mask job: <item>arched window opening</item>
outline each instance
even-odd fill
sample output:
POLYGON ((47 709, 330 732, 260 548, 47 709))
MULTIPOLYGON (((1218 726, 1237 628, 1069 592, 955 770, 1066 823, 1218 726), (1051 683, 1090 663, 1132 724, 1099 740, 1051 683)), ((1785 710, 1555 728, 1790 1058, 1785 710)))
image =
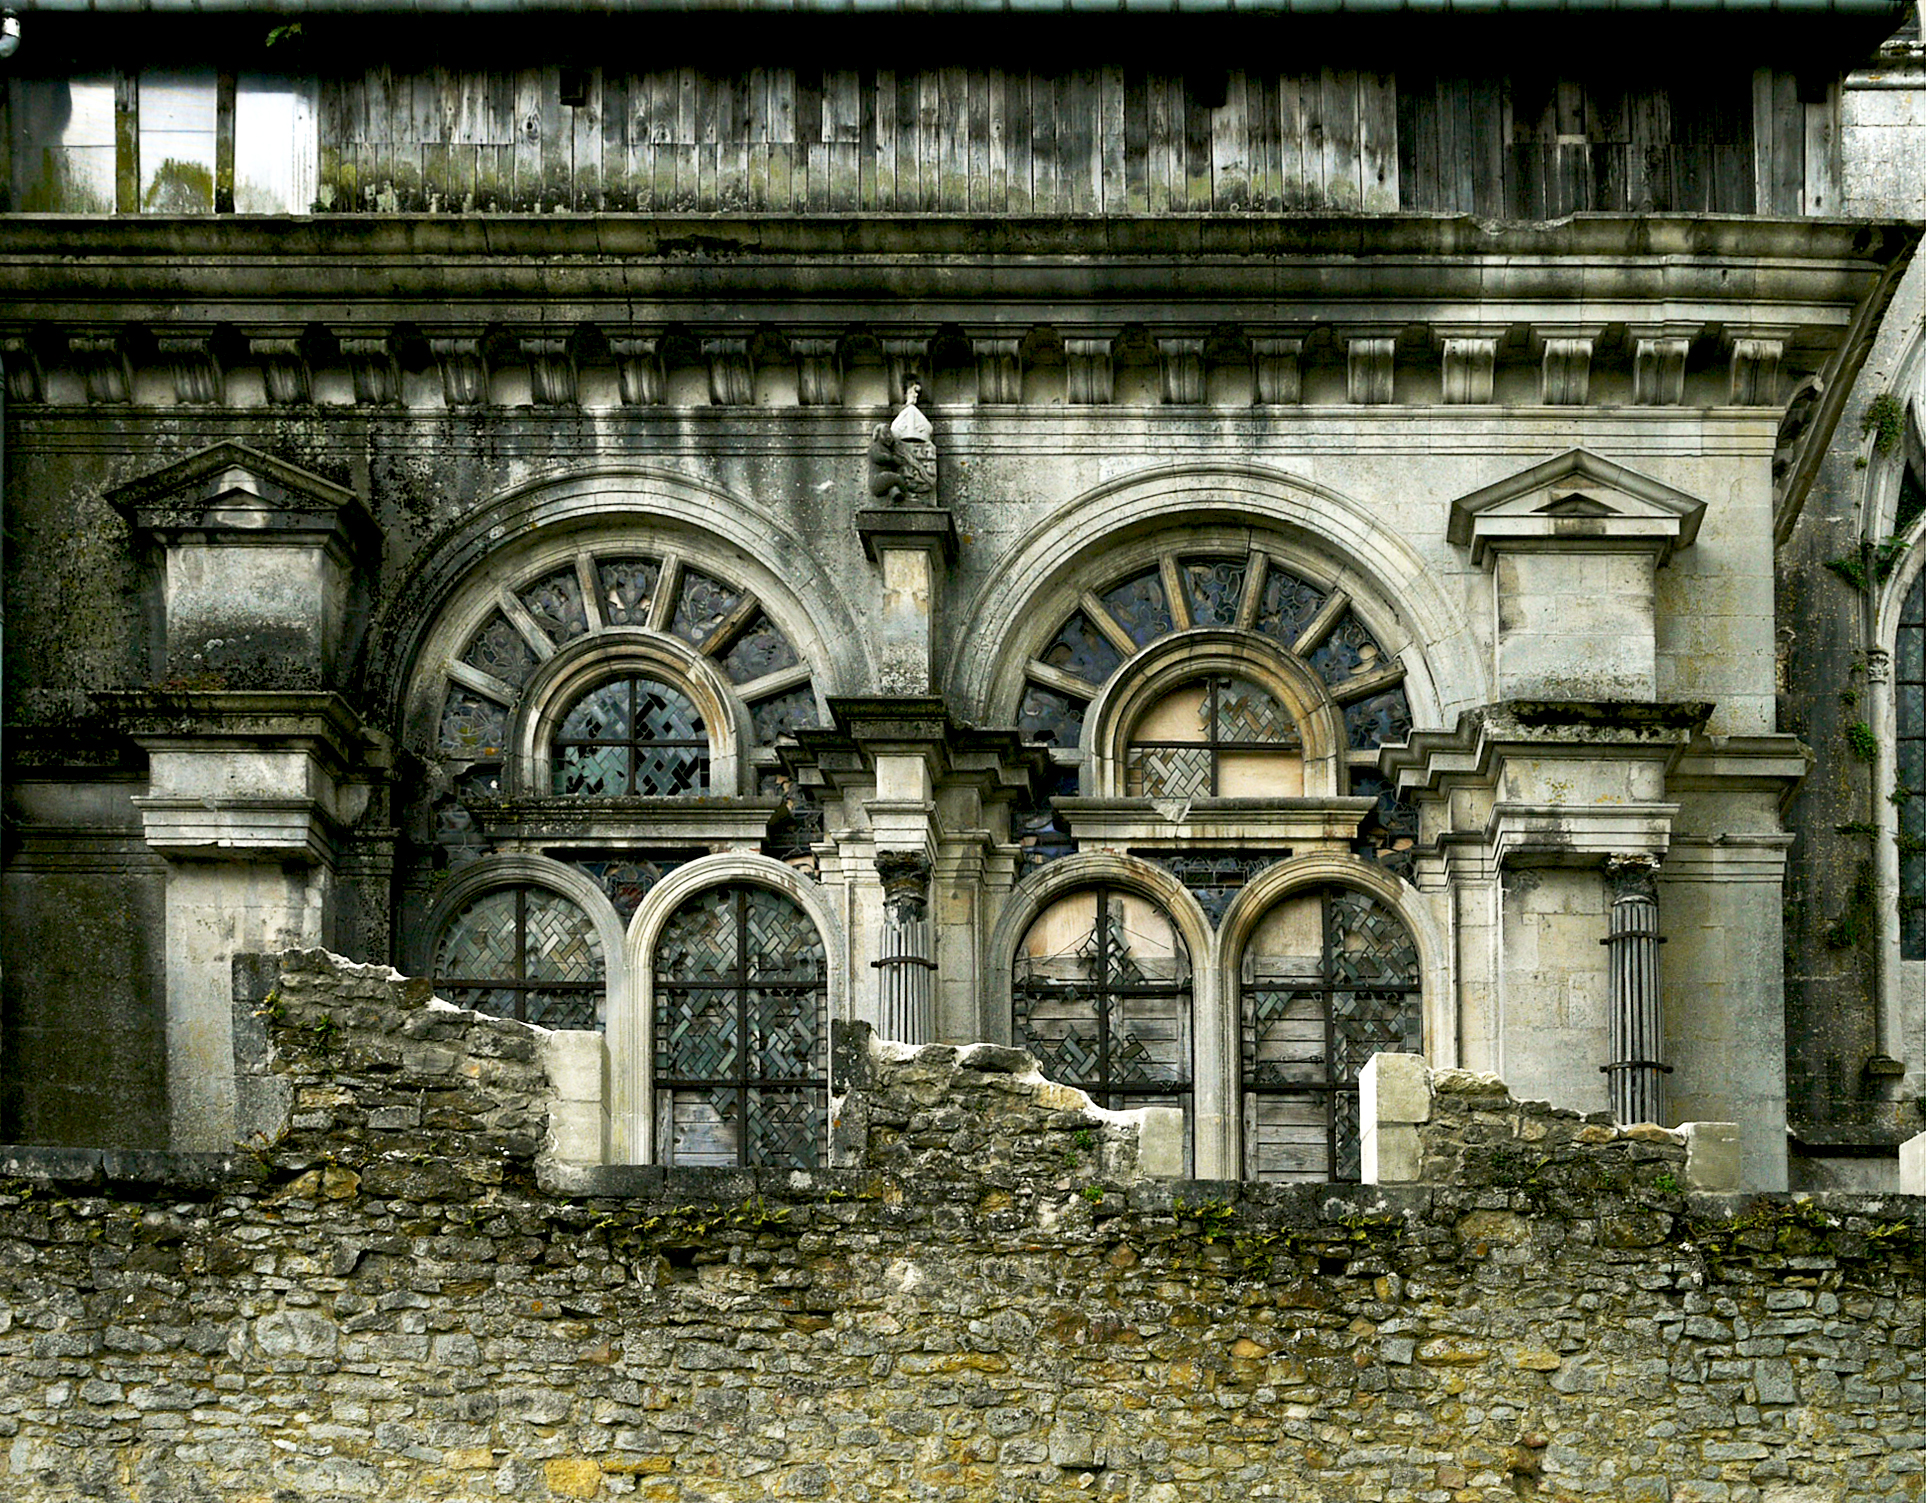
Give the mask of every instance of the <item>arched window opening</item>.
POLYGON ((1245 951, 1241 984, 1242 1078, 1245 1173, 1251 1179, 1278 1181, 1358 1180, 1360 1176, 1357 1075, 1371 1055, 1382 1051, 1422 1053, 1419 957, 1412 937, 1398 918, 1366 894, 1336 887, 1293 893, 1262 918, 1245 951))
POLYGON ((653 1078, 657 1141, 665 1164, 813 1168, 820 1162, 827 1122, 827 990, 825 954, 821 937, 801 908, 780 893, 746 883, 707 889, 684 902, 666 922, 654 955, 653 1078))
POLYGON ((1894 660, 1897 707, 1896 767, 1900 866, 1900 922, 1902 958, 1926 961, 1926 570, 1915 576, 1902 607, 1894 660))
POLYGON ((555 794, 574 797, 697 796, 708 791, 709 749, 704 723, 689 697, 677 688, 654 679, 631 677, 604 682, 581 698, 564 717, 552 744, 553 785, 555 794))
POLYGON ((1151 901, 1122 889, 1100 887, 1069 893, 1046 908, 1029 927, 1018 947, 1013 984, 1014 1035, 1018 1044, 1035 1054, 1049 1079, 1084 1088, 1104 1108, 1175 1106, 1185 1111, 1187 1156, 1193 1089, 1191 978, 1189 954, 1169 917, 1151 901))
POLYGON ((1178 687, 1149 707, 1131 730, 1126 761, 1126 794, 1147 797, 1278 797, 1302 795, 1304 788, 1301 736, 1289 712, 1267 690, 1243 678, 1215 676, 1178 687))
POLYGON ((537 886, 515 886, 489 889, 459 910, 447 924, 437 945, 434 971, 437 994, 458 1006, 555 1029, 599 1029, 604 1026, 606 981, 603 951, 588 915, 571 900, 537 886))

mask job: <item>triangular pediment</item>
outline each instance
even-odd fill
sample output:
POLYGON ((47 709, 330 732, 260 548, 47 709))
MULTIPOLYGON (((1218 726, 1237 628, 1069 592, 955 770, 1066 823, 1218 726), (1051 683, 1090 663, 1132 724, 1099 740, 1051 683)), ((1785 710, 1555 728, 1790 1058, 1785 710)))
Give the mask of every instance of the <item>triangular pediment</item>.
POLYGON ((355 492, 309 470, 238 443, 223 441, 107 491, 106 498, 137 530, 164 535, 186 530, 212 532, 312 531, 342 528, 359 535, 372 530, 372 520, 355 492))
POLYGON ((1447 536, 1452 543, 1472 548, 1475 561, 1482 562, 1493 548, 1650 548, 1662 563, 1674 549, 1693 543, 1706 506, 1702 499, 1578 447, 1451 502, 1447 536))

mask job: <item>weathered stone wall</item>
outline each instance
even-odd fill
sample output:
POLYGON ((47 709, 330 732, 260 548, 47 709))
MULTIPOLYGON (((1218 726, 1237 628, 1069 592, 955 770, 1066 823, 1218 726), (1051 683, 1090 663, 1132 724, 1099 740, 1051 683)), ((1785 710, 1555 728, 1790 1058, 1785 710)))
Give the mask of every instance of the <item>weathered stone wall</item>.
POLYGON ((1864 1198, 1730 1200, 1682 1195, 1678 1143, 1509 1099, 1475 1076, 1437 1076, 1421 1151, 1446 1182, 1400 1189, 1152 1181, 1135 1177, 1131 1126, 1036 1078, 1015 1050, 893 1049, 846 1035, 842 1063, 855 1074, 838 1128, 860 1165, 831 1173, 607 1170, 603 1196, 548 1194, 540 1186, 542 1034, 431 1005, 419 982, 297 955, 257 1013, 247 1100, 264 1118, 290 1107, 286 1134, 234 1159, 18 1151, 0 1165, 0 1495, 18 1499, 657 1498, 1577 1499, 1794 1502, 1919 1497, 1926 1488, 1926 1202, 1864 1198))

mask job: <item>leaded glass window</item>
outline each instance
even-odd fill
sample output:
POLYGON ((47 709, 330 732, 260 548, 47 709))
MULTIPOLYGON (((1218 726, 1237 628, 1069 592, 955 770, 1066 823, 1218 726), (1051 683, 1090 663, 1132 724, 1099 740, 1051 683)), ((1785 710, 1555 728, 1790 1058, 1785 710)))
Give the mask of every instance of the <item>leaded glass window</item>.
POLYGON ((556 1029, 602 1029, 606 984, 603 952, 591 921, 581 908, 565 897, 537 886, 491 888, 462 908, 445 927, 436 951, 435 984, 438 995, 459 1006, 556 1029))
POLYGON ((814 1168, 820 1160, 827 1121, 827 998, 825 952, 815 926, 795 903, 779 893, 746 884, 705 889, 678 908, 663 929, 654 957, 653 1078, 657 1138, 665 1164, 814 1168))
POLYGON ((1073 892, 1053 903, 1031 924, 1017 950, 1013 978, 1014 1035, 1018 1044, 1036 1055, 1046 1077, 1087 1090, 1099 1105, 1115 1110, 1157 1105, 1184 1109, 1188 1139, 1193 1077, 1190 961, 1184 944, 1164 910, 1134 892, 1102 887, 1073 892))
POLYGON ((1926 570, 1916 576, 1903 603, 1894 660, 1897 707, 1896 782, 1895 799, 1899 812, 1897 837, 1900 857, 1900 909, 1902 956, 1908 960, 1926 960, 1926 570))
POLYGON ((1140 717, 1131 732, 1126 759, 1126 794, 1135 797, 1273 797, 1303 794, 1301 741, 1294 719, 1275 697, 1257 684, 1236 677, 1213 677, 1183 685, 1158 701, 1140 717))
POLYGON ((1247 948, 1241 973, 1241 1068, 1245 1171, 1249 1178, 1273 1181, 1358 1180, 1360 1169, 1357 1077, 1365 1062, 1378 1051, 1422 1053, 1420 971, 1415 943, 1399 919, 1365 893, 1328 887, 1294 894, 1275 906, 1260 923, 1247 948))
POLYGON ((556 794, 581 797, 692 796, 708 791, 709 747, 703 720, 686 693, 653 679, 633 677, 605 682, 581 698, 564 718, 553 743, 553 784, 556 794))

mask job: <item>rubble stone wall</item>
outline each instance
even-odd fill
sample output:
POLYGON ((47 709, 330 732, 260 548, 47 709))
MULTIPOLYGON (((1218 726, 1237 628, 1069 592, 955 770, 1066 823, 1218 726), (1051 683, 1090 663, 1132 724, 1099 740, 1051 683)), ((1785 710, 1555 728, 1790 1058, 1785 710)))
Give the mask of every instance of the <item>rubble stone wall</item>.
POLYGON ((1441 1073, 1422 1137, 1427 1183, 1400 1188, 1184 1182, 1141 1177, 1132 1124, 1041 1078, 1018 1050, 890 1047, 846 1031, 838 1057, 849 1091, 835 1129, 853 1167, 807 1173, 610 1169, 584 1193, 543 1189, 544 1035, 432 1004, 423 984, 314 952, 239 971, 257 1141, 229 1157, 15 1149, 0 1158, 0 1497, 24 1500, 783 1499, 1486 1500, 1607 1498, 1632 1503, 1796 1503, 1926 1497, 1926 1201, 1861 1196, 1729 1198, 1685 1194, 1678 1141, 1511 1100, 1486 1079, 1441 1073))

